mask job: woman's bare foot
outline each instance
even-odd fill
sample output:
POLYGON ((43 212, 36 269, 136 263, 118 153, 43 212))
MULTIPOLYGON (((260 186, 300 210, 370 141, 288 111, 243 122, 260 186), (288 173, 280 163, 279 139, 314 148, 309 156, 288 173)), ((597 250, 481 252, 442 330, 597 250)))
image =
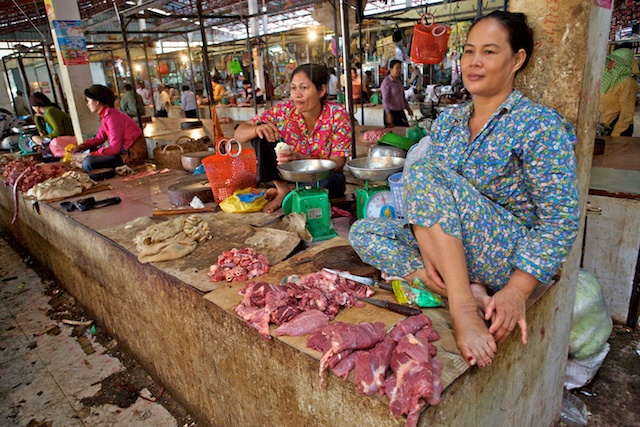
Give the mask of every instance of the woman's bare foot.
POLYGON ((494 337, 490 334, 486 325, 483 319, 478 312, 478 308, 476 304, 470 304, 460 307, 451 307, 450 310, 453 320, 456 343, 464 358, 470 366, 477 365, 481 368, 491 364, 497 350, 497 346, 494 337))
POLYGON ((273 197, 264 207, 262 211, 266 213, 272 213, 277 210, 281 208, 283 201, 285 197, 290 191, 287 181, 274 181, 276 188, 267 190, 267 198, 273 197))
POLYGON ((477 303, 479 310, 484 314, 487 306, 491 299, 492 298, 488 296, 487 289, 485 286, 479 283, 473 283, 473 281, 470 285, 471 291, 477 303))
POLYGON ((266 204, 262 210, 263 212, 268 213, 272 213, 281 208, 283 200, 284 200, 284 195, 281 196, 278 194, 270 201, 266 204))

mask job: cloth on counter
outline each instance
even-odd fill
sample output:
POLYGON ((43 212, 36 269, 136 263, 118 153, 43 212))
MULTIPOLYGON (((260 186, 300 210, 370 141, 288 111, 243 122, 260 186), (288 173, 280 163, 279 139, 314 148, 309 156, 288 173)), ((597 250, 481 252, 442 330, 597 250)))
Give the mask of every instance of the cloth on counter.
POLYGON ((86 173, 74 171, 69 171, 58 177, 51 178, 35 185, 27 191, 27 196, 34 197, 38 200, 50 200, 58 198, 64 198, 73 196, 82 193, 85 189, 89 189, 97 184, 86 173))
POLYGON ((138 258, 141 263, 154 262, 172 260, 184 257, 194 251, 197 247, 197 243, 201 243, 211 238, 208 223, 202 220, 199 215, 191 215, 187 217, 180 217, 151 226, 136 235, 134 242, 139 253, 138 258))
POLYGON ((292 212, 284 217, 282 220, 282 223, 286 231, 292 232, 298 234, 303 241, 307 242, 311 242, 313 239, 313 237, 306 227, 306 215, 303 213, 292 212))

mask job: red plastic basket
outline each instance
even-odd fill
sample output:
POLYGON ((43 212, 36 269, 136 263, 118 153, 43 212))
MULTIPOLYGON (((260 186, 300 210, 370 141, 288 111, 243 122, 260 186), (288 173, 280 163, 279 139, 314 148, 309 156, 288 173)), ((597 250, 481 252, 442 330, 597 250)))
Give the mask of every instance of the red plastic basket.
POLYGON ((251 148, 247 148, 243 149, 240 143, 232 139, 223 138, 217 144, 215 154, 203 159, 202 163, 213 193, 214 198, 217 203, 221 202, 238 190, 243 188, 256 187, 256 182, 257 168, 255 151, 251 148), (237 152, 232 153, 232 143, 236 143, 239 147, 237 152))
POLYGON ((424 14, 421 18, 419 23, 414 26, 414 34, 413 34, 410 58, 412 62, 420 64, 439 64, 443 60, 446 53, 449 37, 451 32, 451 28, 442 24, 436 24, 433 14, 424 14), (431 24, 426 25, 425 18, 427 15, 431 17, 431 24))

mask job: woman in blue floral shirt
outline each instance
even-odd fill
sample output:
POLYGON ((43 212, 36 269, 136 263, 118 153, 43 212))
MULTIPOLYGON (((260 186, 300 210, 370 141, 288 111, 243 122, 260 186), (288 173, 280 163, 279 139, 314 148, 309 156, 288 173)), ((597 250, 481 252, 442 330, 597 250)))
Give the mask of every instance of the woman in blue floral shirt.
POLYGON ((538 285, 548 285, 573 245, 579 225, 579 197, 574 149, 576 138, 572 127, 554 110, 534 103, 512 88, 515 75, 526 66, 533 50, 533 37, 524 15, 498 11, 479 19, 471 28, 461 61, 463 79, 467 90, 473 95, 473 103, 444 113, 434 123, 431 133, 432 142, 424 159, 413 165, 405 179, 406 223, 398 220, 360 220, 352 228, 350 234, 351 243, 363 260, 390 274, 411 280, 418 278, 433 290, 448 297, 457 345, 468 364, 482 367, 491 364, 499 344, 519 325, 525 345, 527 340, 526 309, 527 299, 538 285))

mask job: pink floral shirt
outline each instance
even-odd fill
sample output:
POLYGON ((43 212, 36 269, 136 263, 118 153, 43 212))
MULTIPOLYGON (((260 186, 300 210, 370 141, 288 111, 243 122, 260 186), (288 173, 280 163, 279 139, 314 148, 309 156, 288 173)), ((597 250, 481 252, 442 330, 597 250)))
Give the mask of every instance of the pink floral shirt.
POLYGON ((276 105, 260 114, 256 115, 252 120, 253 124, 264 123, 274 123, 278 128, 285 142, 294 147, 294 151, 313 158, 326 159, 330 157, 349 157, 351 150, 352 136, 352 129, 348 112, 340 105, 326 101, 319 118, 313 130, 309 133, 302 115, 297 112, 293 101, 290 100, 276 105))

